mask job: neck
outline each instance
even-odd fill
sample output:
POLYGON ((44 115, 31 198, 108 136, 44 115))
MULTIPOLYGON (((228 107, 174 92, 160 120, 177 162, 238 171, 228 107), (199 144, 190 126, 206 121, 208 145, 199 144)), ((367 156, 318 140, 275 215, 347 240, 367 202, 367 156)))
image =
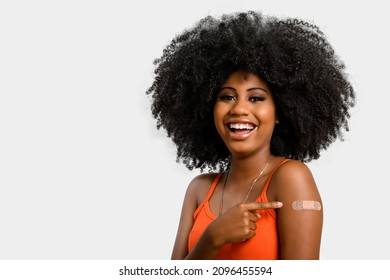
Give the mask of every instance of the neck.
MULTIPOLYGON (((265 166, 269 160, 271 155, 269 151, 264 151, 266 152, 259 153, 255 156, 249 157, 244 158, 232 157, 230 163, 229 180, 236 182, 243 182, 253 180, 265 166)), ((243 184, 246 185, 248 184, 243 184)))

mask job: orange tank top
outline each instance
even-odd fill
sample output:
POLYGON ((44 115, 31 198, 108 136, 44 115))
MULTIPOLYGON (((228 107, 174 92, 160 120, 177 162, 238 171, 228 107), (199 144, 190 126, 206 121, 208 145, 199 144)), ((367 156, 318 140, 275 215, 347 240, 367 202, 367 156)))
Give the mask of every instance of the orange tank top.
MULTIPOLYGON (((275 209, 265 209, 259 211, 261 217, 256 223, 257 227, 255 236, 243 242, 226 244, 222 247, 216 258, 220 260, 274 260, 279 259, 279 246, 277 222, 275 209)), ((212 213, 210 208, 209 201, 223 173, 219 173, 216 177, 205 199, 198 207, 194 213, 194 223, 189 235, 188 248, 191 251, 209 224, 215 220, 218 217, 212 213)), ((290 159, 285 159, 272 171, 260 195, 256 200, 256 202, 268 202, 266 194, 273 174, 280 166, 290 159)))

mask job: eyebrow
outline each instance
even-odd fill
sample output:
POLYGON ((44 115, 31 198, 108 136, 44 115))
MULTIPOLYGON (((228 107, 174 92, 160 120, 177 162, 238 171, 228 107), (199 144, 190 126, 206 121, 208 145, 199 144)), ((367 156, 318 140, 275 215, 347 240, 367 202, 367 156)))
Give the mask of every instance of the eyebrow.
MULTIPOLYGON (((258 90, 264 91, 264 92, 269 94, 269 93, 266 89, 259 87, 255 87, 247 89, 247 91, 258 90)), ((234 92, 238 92, 237 91, 235 88, 227 86, 223 87, 222 86, 220 90, 227 89, 233 90, 234 92)))

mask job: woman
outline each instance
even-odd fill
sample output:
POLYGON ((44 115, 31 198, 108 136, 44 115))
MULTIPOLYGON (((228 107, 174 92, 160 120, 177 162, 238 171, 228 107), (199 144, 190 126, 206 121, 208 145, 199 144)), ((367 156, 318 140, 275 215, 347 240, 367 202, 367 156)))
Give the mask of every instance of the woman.
POLYGON ((177 146, 177 160, 183 162, 189 169, 198 168, 204 173, 195 177, 188 186, 184 201, 178 230, 171 259, 319 259, 323 216, 323 208, 320 194, 312 175, 305 162, 319 158, 321 151, 325 149, 348 128, 349 110, 355 103, 354 91, 344 72, 344 67, 325 37, 317 27, 300 20, 266 17, 259 13, 251 11, 215 17, 206 17, 174 38, 161 57, 156 60, 155 80, 147 93, 152 95, 152 112, 157 121, 157 127, 165 129, 177 146))

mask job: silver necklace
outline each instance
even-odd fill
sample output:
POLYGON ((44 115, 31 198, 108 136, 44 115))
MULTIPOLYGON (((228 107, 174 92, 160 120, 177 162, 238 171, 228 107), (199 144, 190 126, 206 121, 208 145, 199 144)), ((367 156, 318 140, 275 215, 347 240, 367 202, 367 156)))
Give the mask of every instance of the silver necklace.
MULTIPOLYGON (((272 156, 270 154, 270 156, 268 159, 266 164, 261 171, 256 177, 253 181, 243 201, 242 201, 244 204, 247 200, 255 184, 262 175, 266 169, 270 162, 272 156)), ((230 169, 229 171, 228 169, 226 176, 226 180, 225 178, 224 185, 222 191, 220 204, 219 211, 219 216, 222 214, 223 208, 224 190, 225 192, 226 185, 228 178, 230 169)))

